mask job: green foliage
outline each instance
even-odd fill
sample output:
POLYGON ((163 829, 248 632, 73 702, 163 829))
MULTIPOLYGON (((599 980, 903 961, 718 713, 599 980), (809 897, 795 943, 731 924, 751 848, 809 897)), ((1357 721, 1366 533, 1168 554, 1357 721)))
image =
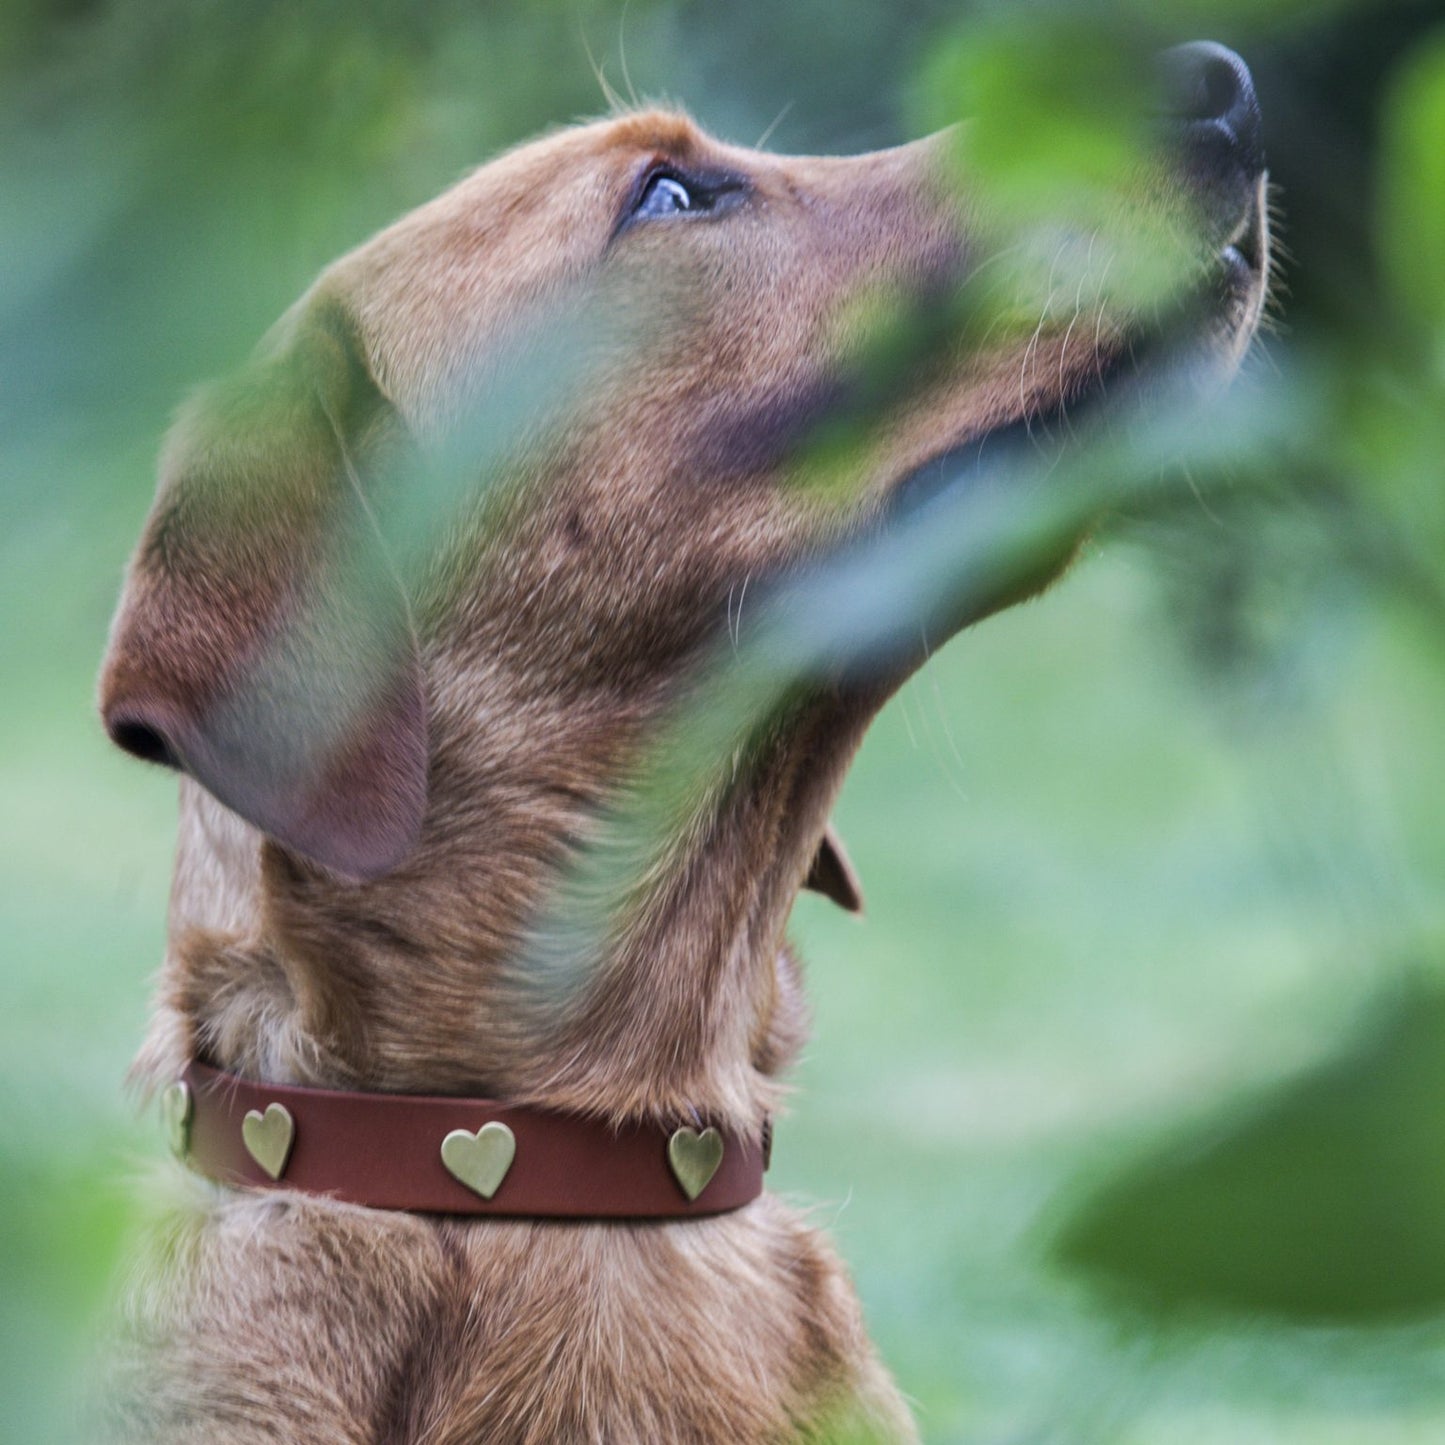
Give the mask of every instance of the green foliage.
POLYGON ((1409 322, 1432 335, 1439 377, 1445 377, 1445 151, 1439 141, 1445 130, 1445 31, 1440 32, 1414 54, 1388 94, 1379 215, 1379 242, 1388 265, 1390 282, 1409 322))
POLYGON ((1241 1312, 1265 1311, 1327 1320, 1398 1316, 1436 1307, 1445 1296, 1445 997, 1432 985, 1405 990, 1336 1059, 1270 1090, 1267 1096, 1175 1139, 1083 1210, 1059 1244, 1062 1257, 1166 1309, 1181 1299, 1241 1312))
POLYGON ((922 78, 921 130, 963 121, 967 128, 969 179, 984 186, 989 202, 1006 210, 1038 216, 1073 198, 1101 191, 1120 194, 1133 177, 1147 140, 1152 97, 1147 82, 1152 70, 1151 48, 1138 29, 1088 11, 1041 9, 1021 21, 1001 16, 991 22, 962 28, 932 52, 922 78))

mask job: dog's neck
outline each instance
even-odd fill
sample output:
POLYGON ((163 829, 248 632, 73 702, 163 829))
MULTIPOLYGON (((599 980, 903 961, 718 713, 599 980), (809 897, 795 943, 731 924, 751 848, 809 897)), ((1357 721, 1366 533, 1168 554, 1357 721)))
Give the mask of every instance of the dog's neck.
POLYGON ((834 705, 804 716, 708 809, 597 956, 559 989, 556 971, 537 969, 535 923, 563 877, 569 842, 586 832, 590 802, 572 761, 587 754, 578 737, 562 735, 503 769, 497 755, 453 747, 443 726, 433 781, 449 797, 449 828, 425 839, 415 861, 390 879, 359 889, 295 862, 188 782, 182 784, 182 822, 160 1005, 139 1070, 162 1083, 191 1055, 269 1081, 398 1092, 474 1093, 623 1119, 677 1117, 692 1112, 750 1127, 777 1106, 782 1072, 803 1041, 807 1021, 796 972, 783 940, 784 925, 867 717, 834 705))

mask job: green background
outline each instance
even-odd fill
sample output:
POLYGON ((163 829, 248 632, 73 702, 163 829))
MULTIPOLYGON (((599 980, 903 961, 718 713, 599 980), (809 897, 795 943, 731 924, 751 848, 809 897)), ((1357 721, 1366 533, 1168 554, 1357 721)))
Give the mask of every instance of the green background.
POLYGON ((788 150, 849 150, 905 138, 981 94, 1025 130, 1042 107, 1038 77, 1082 35, 1109 54, 1205 33, 1237 45, 1256 66, 1290 250, 1277 326, 1246 373, 1286 416, 1281 439, 1210 478, 1169 518, 1115 518, 1059 588, 953 642, 890 706, 867 742, 837 816, 868 895, 862 923, 806 898, 794 918, 816 1005, 816 1030, 776 1151, 775 1185, 814 1204, 854 1267, 871 1328, 931 1441, 1397 1445, 1445 1440, 1445 780, 1441 565, 1445 517, 1445 21, 1436 5, 1061 6, 586 4, 11 3, 0 16, 0 671, 0 1436, 62 1441, 161 1141, 121 1092, 162 948, 175 786, 108 747, 93 716, 93 680, 122 566, 151 494, 155 445, 185 388, 230 367, 327 259, 515 138, 605 107, 592 60, 618 89, 679 101, 726 138, 788 150))

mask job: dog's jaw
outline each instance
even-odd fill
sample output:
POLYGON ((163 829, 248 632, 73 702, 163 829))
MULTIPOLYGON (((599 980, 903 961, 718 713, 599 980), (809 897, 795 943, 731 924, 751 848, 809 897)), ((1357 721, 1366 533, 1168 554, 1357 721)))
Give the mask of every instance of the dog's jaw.
POLYGON ((1254 340, 1268 305, 1273 260, 1270 223, 1269 176, 1262 171, 1256 184, 1251 206, 1237 233, 1226 247, 1221 259, 1226 270, 1232 302, 1226 315, 1231 339, 1227 352, 1232 371, 1239 367, 1254 340))

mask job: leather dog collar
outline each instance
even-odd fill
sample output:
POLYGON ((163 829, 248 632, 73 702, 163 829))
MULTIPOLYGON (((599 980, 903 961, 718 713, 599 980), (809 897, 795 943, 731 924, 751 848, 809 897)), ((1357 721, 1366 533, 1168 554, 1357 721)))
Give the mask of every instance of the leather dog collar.
POLYGON ((714 1128, 638 1125, 619 1128, 585 1117, 481 1099, 349 1092, 258 1083, 193 1061, 164 1095, 163 1108, 173 1149, 191 1168, 225 1185, 292 1190, 374 1208, 443 1214, 585 1219, 675 1219, 706 1216, 737 1209, 760 1195, 770 1142, 768 1125, 759 1140, 714 1128))

